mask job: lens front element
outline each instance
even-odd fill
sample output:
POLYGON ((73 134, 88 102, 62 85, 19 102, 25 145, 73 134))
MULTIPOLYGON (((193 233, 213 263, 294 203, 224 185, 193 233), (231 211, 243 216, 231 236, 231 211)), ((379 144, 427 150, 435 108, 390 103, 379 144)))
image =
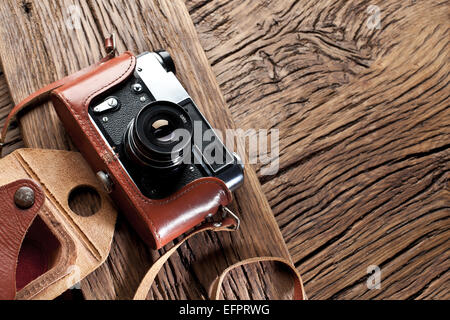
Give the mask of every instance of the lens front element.
POLYGON ((157 169, 170 169, 179 166, 187 155, 185 149, 190 151, 193 127, 191 118, 187 112, 180 106, 174 103, 165 101, 156 101, 143 108, 138 115, 130 125, 125 136, 125 150, 129 158, 140 165, 157 169))

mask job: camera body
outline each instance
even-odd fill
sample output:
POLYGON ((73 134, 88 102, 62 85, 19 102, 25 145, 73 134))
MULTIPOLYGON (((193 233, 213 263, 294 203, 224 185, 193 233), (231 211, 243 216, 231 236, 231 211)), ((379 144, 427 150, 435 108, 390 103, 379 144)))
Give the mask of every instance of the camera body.
POLYGON ((170 55, 164 51, 159 52, 147 52, 138 56, 135 70, 132 76, 126 81, 97 97, 90 103, 89 114, 97 129, 111 147, 118 155, 119 160, 142 194, 151 199, 163 199, 173 194, 195 180, 204 177, 215 177, 221 179, 232 192, 243 183, 243 169, 240 159, 229 151, 208 122, 200 112, 192 99, 175 76, 175 67, 170 55))
POLYGON ((174 63, 166 51, 141 54, 138 58, 129 51, 66 78, 63 83, 51 91, 51 99, 59 117, 75 145, 96 173, 104 187, 138 233, 149 246, 158 249, 176 238, 209 220, 231 222, 225 207, 232 202, 232 192, 244 182, 244 168, 238 156, 230 152, 221 141, 220 136, 210 125, 176 77, 174 63), (221 211, 225 216, 219 217, 221 211))

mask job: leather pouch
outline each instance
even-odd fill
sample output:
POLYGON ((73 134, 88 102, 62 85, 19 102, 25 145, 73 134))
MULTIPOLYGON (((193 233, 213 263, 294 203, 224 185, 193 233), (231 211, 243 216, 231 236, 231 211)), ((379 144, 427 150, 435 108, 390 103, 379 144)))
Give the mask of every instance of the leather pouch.
POLYGON ((109 253, 113 237, 117 212, 82 156, 75 152, 47 150, 21 149, 0 160, 0 299, 53 299, 74 285, 102 264, 106 259, 109 253), (101 202, 100 210, 88 217, 78 215, 71 210, 69 204, 69 195, 80 187, 88 187, 97 191, 101 202))

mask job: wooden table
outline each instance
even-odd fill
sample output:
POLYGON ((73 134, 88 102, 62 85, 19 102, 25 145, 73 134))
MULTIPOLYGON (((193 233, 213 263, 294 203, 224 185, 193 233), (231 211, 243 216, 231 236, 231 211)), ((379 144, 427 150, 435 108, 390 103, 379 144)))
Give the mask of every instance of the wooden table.
MULTIPOLYGON (((246 129, 280 129, 280 169, 277 175, 259 177, 296 266, 303 276, 310 299, 383 299, 449 299, 450 284, 449 261, 450 228, 449 165, 450 161, 449 54, 449 3, 440 1, 374 1, 369 3, 357 1, 294 1, 186 0, 187 5, 201 41, 238 127, 246 129), (381 290, 368 290, 368 268, 373 265, 381 269, 381 290), (369 5, 378 6, 380 15, 378 30, 376 7, 368 11, 369 5)), ((0 80, 2 91, 0 118, 11 105, 7 102, 4 79, 0 80)), ((17 130, 11 133, 9 150, 20 145, 17 130)), ((262 167, 256 164, 257 173, 262 167)))

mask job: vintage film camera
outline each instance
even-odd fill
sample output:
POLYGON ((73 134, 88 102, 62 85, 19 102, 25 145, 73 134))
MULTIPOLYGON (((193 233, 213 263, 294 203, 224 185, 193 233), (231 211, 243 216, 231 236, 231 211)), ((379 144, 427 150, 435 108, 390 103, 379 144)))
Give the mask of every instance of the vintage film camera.
POLYGON ((137 57, 129 52, 103 62, 78 76, 73 76, 51 92, 52 101, 59 116, 73 141, 94 170, 106 189, 128 218, 133 227, 151 247, 160 248, 172 240, 207 221, 214 220, 222 212, 224 217, 232 215, 238 225, 239 221, 226 207, 232 200, 231 192, 237 189, 244 182, 244 167, 238 156, 228 150, 176 77, 174 62, 167 51, 145 52, 137 57))
POLYGON ((166 51, 144 53, 137 57, 136 71, 127 81, 96 98, 90 105, 89 114, 101 134, 112 148, 119 154, 119 160, 141 192, 147 197, 153 199, 164 199, 191 182, 203 177, 216 177, 224 181, 231 192, 240 186, 243 180, 243 171, 238 157, 234 154, 230 153, 198 109, 189 95, 175 76, 175 67, 172 59, 166 51))

